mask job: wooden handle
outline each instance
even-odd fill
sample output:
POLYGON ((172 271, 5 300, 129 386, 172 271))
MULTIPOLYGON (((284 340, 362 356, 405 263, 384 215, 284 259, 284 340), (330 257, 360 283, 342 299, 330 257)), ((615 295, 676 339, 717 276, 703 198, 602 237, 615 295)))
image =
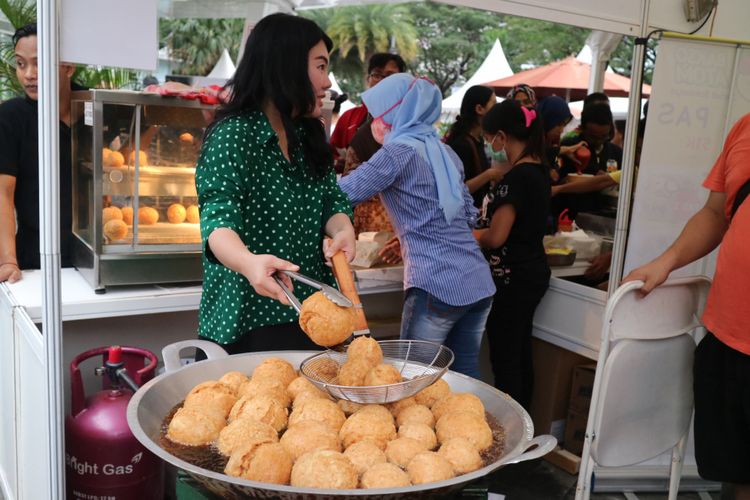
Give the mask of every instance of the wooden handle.
POLYGON ((369 331, 366 318, 364 312, 354 281, 353 273, 350 267, 346 256, 342 251, 338 251, 331 259, 332 266, 334 275, 338 283, 339 289, 345 296, 351 300, 354 305, 356 315, 355 320, 355 332, 369 331))

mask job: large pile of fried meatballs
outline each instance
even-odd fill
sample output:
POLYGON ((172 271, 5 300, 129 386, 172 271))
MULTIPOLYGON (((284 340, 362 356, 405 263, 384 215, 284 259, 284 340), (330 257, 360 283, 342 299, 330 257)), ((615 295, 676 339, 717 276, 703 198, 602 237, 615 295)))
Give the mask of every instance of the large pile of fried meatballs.
MULTIPOLYGON (((306 488, 350 489, 403 487, 445 480, 477 470, 484 465, 480 453, 493 445, 493 433, 485 418, 485 409, 479 397, 469 393, 454 393, 442 378, 412 397, 385 405, 362 405, 343 400, 335 401, 298 373, 291 364, 279 358, 268 358, 255 368, 251 377, 238 371, 228 372, 218 380, 203 382, 192 389, 169 423, 165 437, 177 444, 192 446, 214 445, 228 460, 224 472, 228 475, 256 481, 306 488)), ((346 364, 356 365, 357 371, 376 374, 390 369, 384 368, 382 352, 377 341, 362 336, 349 345, 346 364)))

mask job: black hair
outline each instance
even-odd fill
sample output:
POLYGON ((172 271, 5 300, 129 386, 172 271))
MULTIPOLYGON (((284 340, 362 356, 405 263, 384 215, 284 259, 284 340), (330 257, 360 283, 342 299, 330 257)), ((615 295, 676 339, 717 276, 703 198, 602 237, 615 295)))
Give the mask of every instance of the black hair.
POLYGON ((391 53, 376 53, 369 58, 367 73, 371 73, 375 68, 382 68, 392 61, 398 66, 400 72, 406 72, 406 64, 402 57, 397 54, 391 53))
POLYGON ((20 39, 27 37, 32 36, 37 36, 37 27, 36 23, 31 23, 17 29, 12 36, 12 41, 14 49, 20 39))
POLYGON ((583 105, 584 110, 588 106, 593 104, 602 103, 606 103, 608 106, 610 102, 608 97, 605 93, 601 92, 594 92, 589 94, 584 98, 583 105))
POLYGON ((544 129, 541 116, 538 116, 532 120, 527 128, 526 123, 526 115, 518 102, 511 99, 507 99, 492 107, 483 119, 482 126, 485 133, 489 135, 495 135, 500 131, 526 144, 520 157, 533 156, 542 161, 545 157, 544 129))
POLYGON ((476 112, 476 105, 484 106, 494 94, 494 89, 485 86, 477 85, 469 88, 463 97, 459 114, 446 135, 446 140, 450 140, 461 136, 467 134, 474 125, 481 125, 479 122, 479 117, 476 112))
POLYGON ((583 108, 581 115, 581 126, 585 126, 587 123, 591 123, 599 125, 612 125, 613 121, 612 113, 609 105, 602 103, 595 103, 583 108))
POLYGON ((303 116, 315 107, 317 98, 314 93, 308 72, 309 51, 322 40, 330 52, 334 44, 315 22, 305 18, 282 13, 277 13, 265 17, 256 24, 248 37, 243 55, 235 73, 225 86, 230 92, 229 100, 219 111, 207 134, 219 120, 253 111, 262 111, 265 101, 273 104, 280 114, 287 139, 290 157, 301 146, 307 167, 314 176, 322 176, 330 170, 333 159, 321 122, 316 118, 303 116), (303 133, 298 136, 295 125, 302 125, 303 133))

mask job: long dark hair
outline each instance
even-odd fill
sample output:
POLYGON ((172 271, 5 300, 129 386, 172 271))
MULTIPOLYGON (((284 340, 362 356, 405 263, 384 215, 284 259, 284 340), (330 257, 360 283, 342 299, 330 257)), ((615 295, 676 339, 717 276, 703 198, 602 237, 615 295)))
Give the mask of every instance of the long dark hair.
POLYGON ((538 116, 532 120, 527 128, 526 116, 519 103, 511 99, 507 99, 492 107, 483 119, 482 126, 485 133, 489 135, 493 135, 500 131, 524 143, 526 143, 520 158, 532 156, 543 162, 545 155, 544 130, 541 117, 538 116))
POLYGON ((451 126, 445 137, 446 142, 460 137, 468 133, 472 127, 479 124, 479 117, 476 112, 476 105, 484 106, 494 94, 494 90, 488 87, 477 85, 469 88, 466 92, 462 100, 460 112, 455 121, 451 126))
POLYGON ((226 85, 230 92, 229 100, 218 112, 214 125, 221 119, 253 111, 262 111, 263 104, 267 101, 273 104, 280 114, 286 135, 291 157, 300 146, 303 150, 306 164, 313 175, 320 176, 328 172, 331 167, 333 158, 325 136, 325 132, 319 119, 303 116, 315 107, 316 99, 308 73, 308 61, 309 51, 322 40, 330 52, 333 45, 332 40, 312 21, 301 17, 280 13, 267 16, 255 25, 246 42, 245 49, 234 76, 226 85), (304 127, 300 138, 295 130, 296 124, 304 127))

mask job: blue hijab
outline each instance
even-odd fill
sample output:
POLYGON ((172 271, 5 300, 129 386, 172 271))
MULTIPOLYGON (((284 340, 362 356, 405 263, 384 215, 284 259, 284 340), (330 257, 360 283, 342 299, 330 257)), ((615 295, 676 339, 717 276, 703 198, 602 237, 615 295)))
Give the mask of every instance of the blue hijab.
POLYGON ((392 127, 391 132, 385 136, 384 144, 399 143, 408 145, 416 149, 418 154, 431 166, 436 183, 439 203, 449 224, 464 206, 463 187, 459 171, 449 155, 445 145, 440 140, 433 124, 439 119, 441 112, 442 95, 438 88, 428 80, 403 73, 399 73, 388 77, 363 93, 362 99, 370 112, 375 118, 381 118, 392 127))

